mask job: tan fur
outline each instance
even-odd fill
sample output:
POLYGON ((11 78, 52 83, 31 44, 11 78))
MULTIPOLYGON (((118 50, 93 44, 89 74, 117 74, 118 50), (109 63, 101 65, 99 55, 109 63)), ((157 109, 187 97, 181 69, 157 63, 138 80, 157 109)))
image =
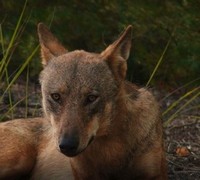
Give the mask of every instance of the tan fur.
POLYGON ((130 53, 132 28, 130 25, 116 42, 110 45, 106 50, 99 54, 90 53, 83 51, 78 51, 68 52, 48 29, 45 25, 39 23, 38 30, 41 47, 42 63, 45 65, 40 77, 43 98, 42 102, 44 111, 44 118, 40 118, 23 120, 16 120, 0 124, 0 179, 23 179, 42 180, 53 179, 64 180, 62 179, 89 180, 109 180, 156 179, 163 180, 167 179, 162 137, 162 126, 160 115, 159 107, 155 99, 147 89, 138 87, 124 80, 126 73, 127 65, 126 61, 130 53))
POLYGON ((30 119, 22 120, 22 119, 10 121, 5 123, 0 124, 0 162, 0 179, 8 180, 9 179, 14 180, 19 179, 48 180, 61 179, 73 179, 72 174, 70 170, 71 168, 69 163, 69 159, 57 151, 55 141, 54 143, 52 139, 52 131, 47 121, 41 118, 36 118, 34 119, 30 119))

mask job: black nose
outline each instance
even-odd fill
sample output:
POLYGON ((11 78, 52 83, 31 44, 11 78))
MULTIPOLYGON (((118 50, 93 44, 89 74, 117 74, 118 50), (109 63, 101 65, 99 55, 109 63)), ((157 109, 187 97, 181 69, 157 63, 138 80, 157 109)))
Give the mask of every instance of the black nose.
POLYGON ((78 148, 79 144, 79 138, 78 140, 77 136, 72 136, 70 137, 66 137, 62 138, 59 144, 60 151, 66 155, 69 156, 75 156, 77 153, 78 148))

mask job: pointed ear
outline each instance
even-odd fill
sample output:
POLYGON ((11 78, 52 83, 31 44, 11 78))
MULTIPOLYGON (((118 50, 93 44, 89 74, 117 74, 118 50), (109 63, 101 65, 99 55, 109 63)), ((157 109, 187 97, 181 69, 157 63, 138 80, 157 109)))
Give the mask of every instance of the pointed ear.
POLYGON ((126 75, 127 68, 127 64, 126 60, 128 59, 131 47, 132 30, 132 26, 130 25, 129 25, 119 38, 112 44, 105 49, 101 54, 101 55, 107 62, 112 71, 118 80, 119 78, 124 79, 126 75))
POLYGON ((47 65, 49 61, 50 60, 55 57, 59 56, 66 53, 67 51, 57 39, 50 31, 47 27, 47 26, 42 23, 39 23, 38 26, 38 32, 39 40, 41 48, 41 52, 42 62, 43 65, 47 65))

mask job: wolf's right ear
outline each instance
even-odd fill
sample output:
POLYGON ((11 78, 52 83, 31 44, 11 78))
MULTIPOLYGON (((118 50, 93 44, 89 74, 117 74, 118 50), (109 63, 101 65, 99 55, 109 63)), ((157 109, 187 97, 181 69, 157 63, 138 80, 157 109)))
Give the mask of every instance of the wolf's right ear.
POLYGON ((42 23, 39 23, 38 26, 38 33, 40 45, 41 47, 41 51, 42 63, 44 66, 48 64, 49 60, 51 60, 53 58, 61 55, 67 53, 67 51, 54 35, 51 33, 47 26, 42 23))

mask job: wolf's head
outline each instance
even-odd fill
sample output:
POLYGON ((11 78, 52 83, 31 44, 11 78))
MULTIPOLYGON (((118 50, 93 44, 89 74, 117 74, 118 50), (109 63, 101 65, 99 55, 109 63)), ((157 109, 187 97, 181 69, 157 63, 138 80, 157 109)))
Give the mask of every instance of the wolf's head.
POLYGON ((108 135, 109 131, 109 127, 112 123, 113 110, 115 107, 119 92, 126 74, 127 65, 126 61, 129 55, 131 44, 131 37, 132 27, 128 25, 128 27, 118 40, 106 48, 106 50, 99 54, 76 50, 69 53, 53 35, 44 24, 40 23, 38 26, 38 31, 41 48, 42 63, 44 67, 40 77, 42 91, 44 112, 46 117, 51 123, 54 130, 54 134, 59 148, 66 156, 75 156, 85 149, 95 138, 108 135))

